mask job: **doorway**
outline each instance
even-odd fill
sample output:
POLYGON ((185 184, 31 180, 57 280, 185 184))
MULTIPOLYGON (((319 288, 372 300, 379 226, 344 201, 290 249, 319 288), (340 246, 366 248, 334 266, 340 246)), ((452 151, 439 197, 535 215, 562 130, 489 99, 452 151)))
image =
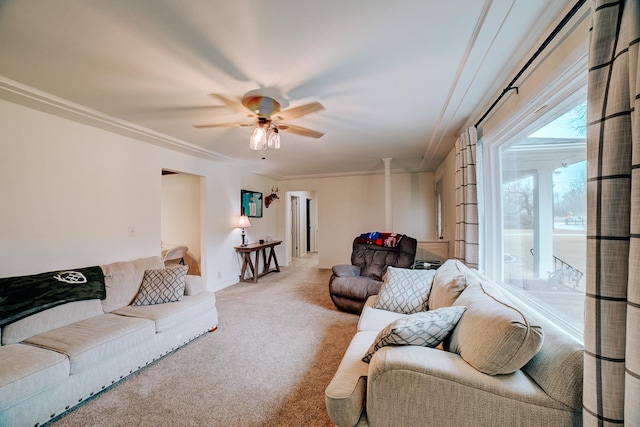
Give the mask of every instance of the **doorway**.
POLYGON ((311 211, 311 206, 312 200, 308 198, 306 200, 306 238, 307 248, 306 246, 307 253, 311 252, 312 244, 312 237, 311 226, 312 222, 311 211))
POLYGON ((291 196, 291 257, 300 257, 300 232, 299 234, 300 226, 299 201, 299 196, 291 196))
POLYGON ((310 253, 317 252, 318 244, 317 227, 318 203, 315 191, 291 191, 286 193, 287 207, 285 210, 285 222, 287 231, 286 240, 286 247, 288 260, 297 257, 302 257, 310 253))
POLYGON ((161 179, 161 249, 163 254, 168 250, 177 246, 186 246, 188 249, 183 262, 189 266, 188 275, 200 275, 202 270, 201 259, 201 195, 202 177, 163 169, 161 179))

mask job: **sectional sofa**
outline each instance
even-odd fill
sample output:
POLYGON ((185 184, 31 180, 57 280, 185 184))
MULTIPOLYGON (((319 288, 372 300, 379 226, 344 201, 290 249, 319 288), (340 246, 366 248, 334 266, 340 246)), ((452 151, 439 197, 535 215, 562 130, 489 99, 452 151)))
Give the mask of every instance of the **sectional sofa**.
POLYGON ((43 310, 2 326, 0 330, 0 427, 37 426, 56 417, 152 362, 218 326, 214 292, 207 290, 200 277, 186 275, 186 268, 166 269, 161 257, 150 257, 100 266, 104 276, 105 297, 69 302, 43 310))
POLYGON ((389 269, 379 294, 369 298, 360 316, 358 328, 332 380, 326 389, 326 406, 332 422, 339 427, 355 426, 578 426, 582 425, 582 395, 583 345, 551 322, 500 290, 496 284, 458 261, 448 260, 437 271, 389 269))

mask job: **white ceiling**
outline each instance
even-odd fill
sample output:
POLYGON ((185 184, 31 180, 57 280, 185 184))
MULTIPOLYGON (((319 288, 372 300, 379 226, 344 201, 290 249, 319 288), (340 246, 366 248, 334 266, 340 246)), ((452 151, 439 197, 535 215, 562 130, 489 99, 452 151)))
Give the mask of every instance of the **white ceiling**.
POLYGON ((461 129, 475 122, 513 76, 513 70, 567 5, 568 0, 405 0, 398 2, 375 0, 235 0, 87 0, 0 0, 0 97, 15 100, 15 92, 25 92, 75 110, 83 110, 129 129, 141 130, 146 137, 201 156, 239 162, 248 170, 279 178, 367 173, 384 169, 381 158, 393 158, 392 170, 433 171, 445 159, 461 129), (247 117, 232 110, 208 94, 216 93, 239 98, 256 88, 276 97, 285 107, 294 107, 316 100, 326 109, 290 122, 325 133, 319 140, 282 132, 282 149, 254 152, 247 148, 251 127, 195 129, 192 124, 248 121, 247 117))

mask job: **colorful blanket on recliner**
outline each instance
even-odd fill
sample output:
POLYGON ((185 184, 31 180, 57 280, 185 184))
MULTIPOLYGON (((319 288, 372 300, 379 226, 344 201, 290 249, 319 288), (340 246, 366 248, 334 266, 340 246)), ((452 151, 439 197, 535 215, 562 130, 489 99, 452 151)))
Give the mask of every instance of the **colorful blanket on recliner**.
POLYGON ((368 232, 370 233, 362 233, 357 239, 357 243, 369 244, 383 247, 387 247, 392 248, 397 247, 400 242, 403 235, 394 233, 368 232))
POLYGON ((0 278, 0 327, 41 311, 69 302, 91 299, 102 299, 106 298, 106 292, 103 272, 99 266, 90 267, 71 270, 57 271, 33 275, 4 278, 0 278))

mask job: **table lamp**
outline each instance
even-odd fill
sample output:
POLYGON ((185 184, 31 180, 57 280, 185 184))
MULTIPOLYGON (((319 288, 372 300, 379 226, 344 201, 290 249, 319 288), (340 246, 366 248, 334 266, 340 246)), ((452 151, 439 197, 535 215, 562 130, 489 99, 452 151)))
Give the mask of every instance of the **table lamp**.
POLYGON ((245 246, 247 245, 245 241, 245 228, 247 227, 251 227, 251 223, 246 215, 241 215, 238 221, 237 228, 241 228, 242 230, 242 242, 241 246, 245 246))

